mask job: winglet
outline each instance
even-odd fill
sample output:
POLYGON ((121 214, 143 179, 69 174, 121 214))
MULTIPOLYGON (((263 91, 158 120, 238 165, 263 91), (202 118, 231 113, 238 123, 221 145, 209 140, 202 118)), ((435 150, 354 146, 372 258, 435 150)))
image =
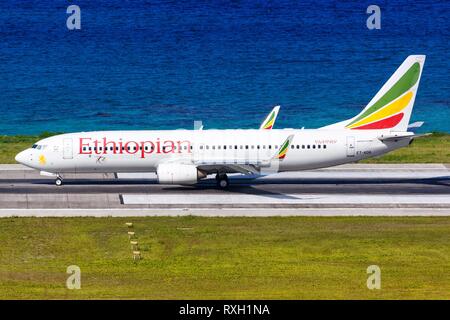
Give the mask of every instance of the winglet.
POLYGON ((275 106, 265 119, 261 124, 259 129, 263 129, 268 130, 272 129, 274 125, 276 119, 280 108, 279 104, 278 106, 275 106))
POLYGON ((282 160, 285 158, 290 145, 293 139, 294 135, 290 135, 283 143, 280 147, 277 153, 274 157, 274 159, 282 160))

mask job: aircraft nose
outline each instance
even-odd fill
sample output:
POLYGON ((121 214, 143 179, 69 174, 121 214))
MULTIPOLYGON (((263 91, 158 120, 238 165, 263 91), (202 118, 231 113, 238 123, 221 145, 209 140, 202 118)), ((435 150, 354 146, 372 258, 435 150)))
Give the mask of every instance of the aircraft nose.
POLYGON ((21 164, 25 164, 27 157, 26 151, 23 151, 19 153, 15 156, 15 161, 21 164))

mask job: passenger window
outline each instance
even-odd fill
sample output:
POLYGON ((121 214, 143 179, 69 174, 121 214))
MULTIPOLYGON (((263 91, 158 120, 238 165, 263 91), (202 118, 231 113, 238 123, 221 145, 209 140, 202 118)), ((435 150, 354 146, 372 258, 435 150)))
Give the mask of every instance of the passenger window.
POLYGON ((270 145, 269 144, 268 149, 271 149, 272 145, 270 145))
POLYGON ((326 149, 327 147, 327 145, 324 145, 323 148, 326 149))
POLYGON ((307 149, 310 149, 310 145, 307 145, 307 149))
POLYGON ((321 147, 321 145, 316 146, 318 147, 319 150, 321 147))
POLYGON ((247 145, 246 144, 245 149, 248 149, 250 147, 247 145))

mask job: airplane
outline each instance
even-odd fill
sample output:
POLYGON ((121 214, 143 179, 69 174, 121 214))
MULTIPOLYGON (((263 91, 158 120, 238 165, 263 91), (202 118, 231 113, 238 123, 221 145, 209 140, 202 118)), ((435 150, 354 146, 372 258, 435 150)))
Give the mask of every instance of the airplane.
POLYGON ((149 172, 156 172, 158 182, 162 184, 193 185, 210 175, 215 175, 218 187, 225 188, 229 186, 228 174, 232 173, 264 175, 276 172, 309 170, 355 162, 368 158, 378 156, 409 145, 413 139, 423 135, 407 131, 425 60, 425 55, 410 55, 400 66, 361 112, 352 118, 316 129, 280 129, 262 130, 258 129, 158 130, 124 131, 99 131, 71 133, 53 136, 37 142, 30 148, 17 154, 16 161, 33 169, 40 170, 42 175, 55 177, 55 184, 60 187, 63 183, 63 174, 70 173, 149 172))

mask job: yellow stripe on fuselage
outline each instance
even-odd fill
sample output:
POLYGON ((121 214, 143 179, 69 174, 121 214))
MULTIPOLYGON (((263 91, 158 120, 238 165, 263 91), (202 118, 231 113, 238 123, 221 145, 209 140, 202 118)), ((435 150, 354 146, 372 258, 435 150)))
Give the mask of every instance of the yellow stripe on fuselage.
POLYGON ((410 91, 405 94, 393 102, 384 107, 376 112, 361 120, 347 127, 352 128, 358 127, 362 125, 368 124, 385 118, 395 114, 401 111, 408 105, 412 98, 413 93, 410 91))

